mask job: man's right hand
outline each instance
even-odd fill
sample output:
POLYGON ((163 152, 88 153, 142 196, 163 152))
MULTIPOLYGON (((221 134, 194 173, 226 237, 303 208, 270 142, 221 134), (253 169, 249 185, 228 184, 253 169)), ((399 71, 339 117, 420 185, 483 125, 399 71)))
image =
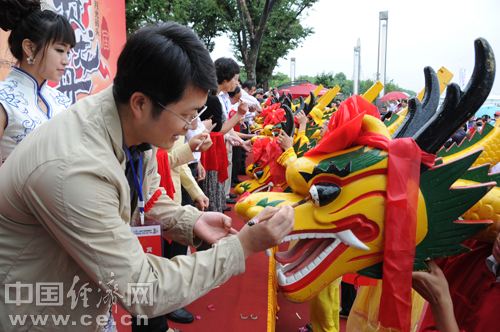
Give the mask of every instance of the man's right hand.
POLYGON ((237 112, 238 114, 243 116, 245 115, 249 108, 247 102, 240 100, 240 104, 239 104, 237 112))
POLYGON ((209 149, 213 143, 210 137, 208 130, 205 130, 205 131, 191 138, 188 142, 192 152, 196 152, 195 151, 198 146, 203 140, 206 136, 206 138, 202 145, 198 148, 197 152, 203 152, 209 149))
POLYGON ((288 205, 283 205, 279 208, 267 207, 252 219, 262 219, 271 214, 275 214, 269 219, 261 222, 251 227, 246 225, 241 229, 237 235, 240 241, 244 251, 245 259, 258 252, 263 251, 272 247, 279 245, 285 236, 286 236, 293 230, 294 224, 294 209, 288 205))

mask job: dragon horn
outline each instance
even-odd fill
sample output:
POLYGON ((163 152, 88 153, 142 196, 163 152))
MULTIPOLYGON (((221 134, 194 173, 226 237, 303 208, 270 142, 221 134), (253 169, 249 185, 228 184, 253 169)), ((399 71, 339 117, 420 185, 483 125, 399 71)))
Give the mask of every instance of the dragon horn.
POLYGON ((301 110, 303 110, 305 106, 304 99, 301 95, 299 98, 299 106, 296 107, 295 111, 294 116, 298 114, 301 110))
POLYGON ((280 103, 284 103, 282 102, 284 101, 286 97, 284 93, 282 92, 281 96, 280 94, 279 97, 278 102, 280 103))
POLYGON ((292 137, 295 127, 294 118, 293 114, 289 106, 283 104, 282 107, 285 111, 285 117, 286 121, 285 126, 282 126, 282 128, 289 137, 292 137))
POLYGON ((308 104, 306 102, 306 107, 304 108, 304 112, 306 116, 311 112, 315 104, 315 96, 313 92, 311 90, 310 95, 310 100, 308 104))
POLYGON ((406 115, 402 123, 394 133, 392 136, 392 139, 406 137, 410 137, 413 135, 407 135, 409 126, 411 125, 415 118, 419 116, 422 112, 421 104, 417 98, 413 97, 409 99, 408 106, 408 110, 406 115))
POLYGON ((292 104, 291 100, 287 97, 285 97, 282 103, 282 105, 286 105, 287 106, 291 109, 292 104))
POLYGON ((417 100, 413 101, 414 108, 411 108, 408 104, 408 113, 402 124, 392 136, 394 138, 411 137, 421 129, 432 117, 435 113, 439 103, 440 93, 440 83, 435 71, 430 67, 428 66, 424 68, 425 86, 425 93, 421 103, 417 100))
POLYGON ((442 146, 479 108, 484 102, 488 96, 492 88, 495 75, 495 60, 493 50, 486 40, 482 38, 475 39, 475 67, 471 78, 463 93, 456 84, 450 84, 447 88, 447 92, 445 100, 442 106, 436 113, 413 137, 421 149, 429 153, 436 153, 442 146))

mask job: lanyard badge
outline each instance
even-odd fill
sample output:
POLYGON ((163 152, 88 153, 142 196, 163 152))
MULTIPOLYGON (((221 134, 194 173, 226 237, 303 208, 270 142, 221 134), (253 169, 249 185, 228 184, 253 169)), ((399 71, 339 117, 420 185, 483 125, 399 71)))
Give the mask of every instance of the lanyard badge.
POLYGON ((141 226, 145 225, 144 224, 144 203, 142 187, 142 153, 141 153, 139 161, 139 179, 138 179, 134 164, 129 150, 127 146, 126 150, 129 158, 135 184, 137 192, 138 192, 138 205, 140 212, 140 216, 141 226))
MULTIPOLYGON (((158 256, 162 256, 163 247, 162 236, 163 226, 161 220, 148 220, 145 224, 145 205, 142 186, 143 179, 142 176, 142 153, 139 159, 139 179, 128 147, 126 150, 129 158, 132 172, 133 173, 134 181, 138 195, 138 205, 140 213, 140 226, 136 227, 132 226, 131 228, 133 233, 137 236, 145 253, 153 254, 158 256)), ((157 196, 153 195, 153 204, 158 198, 157 196)))

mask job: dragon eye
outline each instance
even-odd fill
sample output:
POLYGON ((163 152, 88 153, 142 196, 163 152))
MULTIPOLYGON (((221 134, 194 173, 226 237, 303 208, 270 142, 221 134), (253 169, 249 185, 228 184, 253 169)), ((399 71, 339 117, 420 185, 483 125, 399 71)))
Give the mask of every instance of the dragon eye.
POLYGON ((332 183, 326 182, 322 182, 311 186, 309 191, 313 204, 318 207, 326 206, 332 202, 340 195, 341 189, 338 185, 332 183))
POLYGON ((264 174, 264 171, 262 170, 260 170, 256 172, 255 171, 254 175, 256 179, 261 179, 264 174))

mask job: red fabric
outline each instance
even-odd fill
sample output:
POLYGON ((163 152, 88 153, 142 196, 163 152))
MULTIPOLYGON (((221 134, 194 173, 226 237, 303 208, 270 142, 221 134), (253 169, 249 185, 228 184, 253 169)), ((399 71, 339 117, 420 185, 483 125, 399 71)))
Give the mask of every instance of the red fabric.
POLYGON ((206 171, 218 171, 218 181, 222 183, 227 180, 228 176, 227 168, 229 164, 224 138, 223 134, 216 132, 211 132, 210 135, 213 143, 211 147, 206 151, 201 154, 200 162, 201 162, 206 171))
POLYGON ((283 150, 277 142, 277 138, 275 138, 266 146, 266 153, 269 157, 270 175, 270 181, 273 182, 274 186, 286 182, 286 168, 278 163, 277 161, 282 154, 283 154, 283 150))
MULTIPOLYGON (((499 329, 498 322, 498 316, 500 312, 500 283, 495 281, 497 277, 487 268, 486 262, 486 258, 492 254, 492 244, 481 243, 477 243, 473 251, 462 255, 438 260, 435 260, 442 270, 448 282, 454 310, 454 314, 460 330, 470 332, 496 331, 499 329)), ((434 319, 431 310, 427 310, 421 326, 420 331, 436 331, 434 319)))
POLYGON ((168 196, 173 200, 174 198, 175 191, 173 183, 171 176, 170 168, 168 158, 168 152, 162 149, 158 149, 156 155, 158 167, 158 173, 161 177, 160 183, 160 187, 163 187, 166 191, 168 196))
POLYGON ((267 164, 269 160, 270 155, 266 153, 266 148, 269 143, 271 140, 271 138, 267 137, 263 138, 261 138, 256 140, 252 146, 252 152, 254 159, 254 164, 259 164, 263 166, 267 164))
POLYGON ((280 108, 272 112, 270 112, 266 115, 263 126, 271 125, 275 125, 281 122, 286 120, 285 115, 285 110, 280 108))
POLYGON ((421 162, 432 167, 434 156, 427 154, 421 150, 412 138, 401 138, 389 142, 387 198, 385 225, 385 241, 382 292, 380 304, 379 319, 381 325, 387 328, 395 328, 403 332, 410 331, 412 302, 411 293, 412 276, 414 261, 420 172, 421 162))
POLYGON ((353 145, 354 140, 361 134, 361 125, 364 114, 367 114, 376 117, 380 120, 380 115, 377 108, 366 100, 356 95, 354 95, 346 100, 341 104, 336 112, 332 114, 329 124, 329 131, 325 133, 321 141, 312 149, 304 154, 307 156, 319 155, 325 153, 329 153, 342 150, 353 145))

